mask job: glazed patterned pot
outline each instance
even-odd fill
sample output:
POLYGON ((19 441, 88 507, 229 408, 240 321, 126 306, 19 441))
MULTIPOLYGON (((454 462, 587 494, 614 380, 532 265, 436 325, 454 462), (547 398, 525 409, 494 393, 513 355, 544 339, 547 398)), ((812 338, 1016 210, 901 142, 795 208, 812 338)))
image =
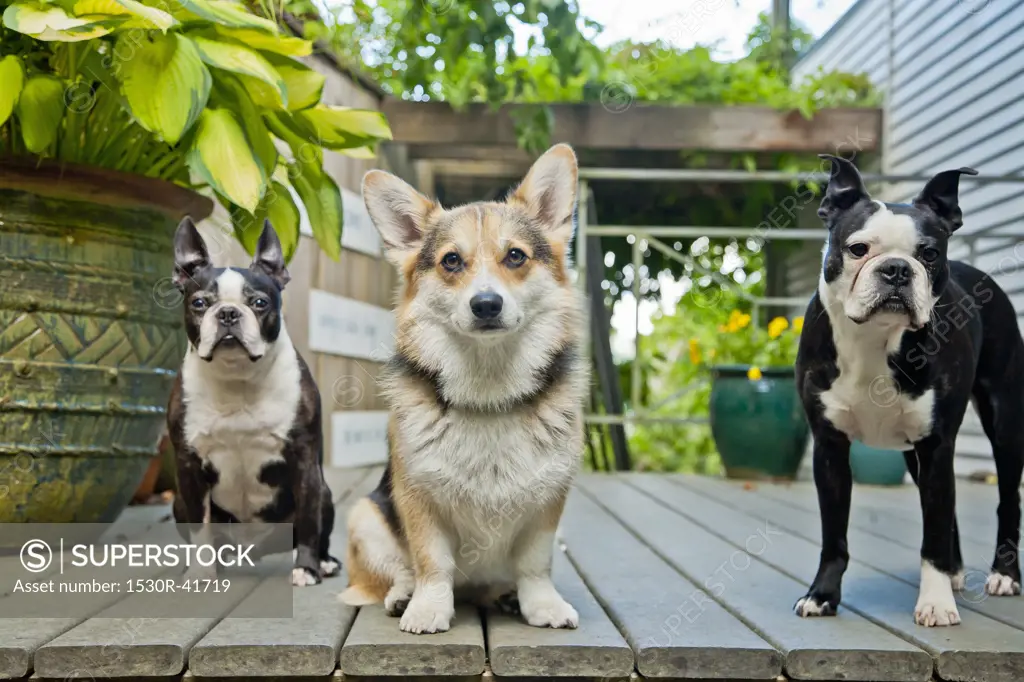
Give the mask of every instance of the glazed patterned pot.
POLYGON ((790 480, 796 478, 809 441, 809 428, 796 387, 793 367, 761 367, 759 379, 748 378, 749 365, 712 366, 712 387, 710 399, 710 423, 713 436, 728 478, 790 480))
POLYGON ((129 502, 156 451, 162 433, 169 390, 185 349, 180 304, 170 281, 173 263, 172 236, 179 219, 189 213, 197 220, 210 214, 212 201, 167 182, 91 168, 5 164, 0 171, 0 522, 111 522, 129 502))

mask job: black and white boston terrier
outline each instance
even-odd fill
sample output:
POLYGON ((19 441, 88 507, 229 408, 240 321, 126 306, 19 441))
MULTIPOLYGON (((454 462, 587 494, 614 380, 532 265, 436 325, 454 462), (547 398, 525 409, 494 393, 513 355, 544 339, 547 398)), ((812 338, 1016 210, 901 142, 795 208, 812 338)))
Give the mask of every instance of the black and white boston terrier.
POLYGON ((280 242, 269 220, 265 224, 249 269, 213 267, 204 241, 189 217, 179 224, 174 240, 175 262, 173 278, 183 296, 188 347, 171 396, 168 412, 169 434, 177 456, 178 494, 173 505, 176 522, 187 525, 203 544, 212 542, 209 523, 293 523, 295 557, 292 584, 301 586, 319 583, 322 577, 337 575, 341 564, 329 554, 328 540, 335 520, 330 490, 324 479, 320 395, 310 371, 288 337, 282 314, 282 291, 289 279, 280 242))
POLYGON ((794 605, 799 616, 834 615, 840 602, 842 577, 849 561, 847 535, 852 483, 849 455, 851 439, 876 447, 903 451, 906 464, 919 489, 923 518, 922 566, 914 622, 924 626, 956 625, 960 620, 953 592, 964 588, 963 563, 955 514, 954 449, 959 428, 972 399, 994 452, 1000 498, 995 558, 984 590, 991 595, 1017 595, 1022 587, 1018 553, 1021 514, 1019 489, 1024 463, 1024 346, 1012 303, 989 275, 961 262, 946 260, 949 236, 963 224, 957 189, 961 174, 976 175, 970 168, 945 171, 933 177, 910 205, 885 203, 870 199, 857 168, 849 160, 825 155, 831 162, 831 176, 818 212, 828 230, 819 286, 807 309, 796 365, 796 381, 813 434, 813 465, 822 522, 822 549, 818 571, 808 593, 794 605))

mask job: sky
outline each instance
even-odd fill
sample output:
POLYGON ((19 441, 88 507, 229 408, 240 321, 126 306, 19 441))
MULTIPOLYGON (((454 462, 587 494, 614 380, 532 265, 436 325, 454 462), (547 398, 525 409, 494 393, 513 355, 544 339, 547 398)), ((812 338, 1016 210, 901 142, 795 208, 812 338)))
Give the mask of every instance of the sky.
MULTIPOLYGON (((625 39, 645 41, 664 39, 684 48, 698 43, 706 45, 718 44, 717 55, 724 59, 741 58, 747 32, 754 26, 760 12, 770 12, 772 0, 577 0, 582 14, 604 25, 605 29, 596 42, 605 45, 625 39)), ((791 16, 806 27, 816 37, 821 35, 853 4, 853 0, 791 0, 791 16)))

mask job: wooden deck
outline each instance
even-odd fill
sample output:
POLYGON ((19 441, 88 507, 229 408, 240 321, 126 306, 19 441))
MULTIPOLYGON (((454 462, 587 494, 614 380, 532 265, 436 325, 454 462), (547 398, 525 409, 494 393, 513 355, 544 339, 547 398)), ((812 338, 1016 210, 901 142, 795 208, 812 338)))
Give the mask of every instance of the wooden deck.
MULTIPOLYGON (((819 525, 813 488, 809 484, 755 486, 687 476, 629 474, 582 476, 566 507, 554 569, 556 583, 581 615, 578 631, 540 630, 505 616, 462 608, 448 634, 409 636, 378 606, 356 611, 335 600, 345 578, 294 591, 293 619, 230 617, 244 614, 247 601, 260 600, 261 586, 254 583, 226 617, 197 619, 0 619, 0 678, 308 678, 327 679, 414 676, 474 679, 497 677, 526 678, 628 679, 632 677, 737 680, 797 679, 804 680, 970 681, 1009 682, 1024 679, 1024 598, 987 598, 979 594, 994 543, 996 488, 960 480, 958 487, 963 553, 970 573, 968 590, 959 597, 963 624, 955 628, 928 629, 914 625, 912 614, 917 595, 920 525, 915 488, 855 488, 850 540, 853 559, 844 586, 844 605, 836 618, 801 620, 790 611, 817 567, 819 525)), ((378 469, 329 472, 340 513, 377 483, 378 469)), ((133 508, 123 516, 114 532, 127 537, 167 518, 167 508, 133 508)), ((118 596, 106 595, 94 604, 99 617, 118 596)), ((340 522, 333 538, 339 557, 346 537, 340 522)))

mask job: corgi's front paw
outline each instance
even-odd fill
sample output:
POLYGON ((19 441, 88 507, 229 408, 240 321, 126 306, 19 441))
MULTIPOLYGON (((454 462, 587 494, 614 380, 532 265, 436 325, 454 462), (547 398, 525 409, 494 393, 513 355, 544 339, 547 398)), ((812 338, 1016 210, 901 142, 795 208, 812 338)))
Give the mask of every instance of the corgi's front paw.
POLYGON ((524 602, 521 598, 519 604, 522 615, 528 624, 535 627, 564 628, 574 629, 578 626, 579 618, 577 611, 567 602, 557 594, 553 594, 544 598, 529 602, 524 602))
POLYGON ((454 606, 414 595, 405 608, 400 620, 400 629, 405 632, 417 634, 430 634, 449 631, 451 621, 454 616, 454 606))

